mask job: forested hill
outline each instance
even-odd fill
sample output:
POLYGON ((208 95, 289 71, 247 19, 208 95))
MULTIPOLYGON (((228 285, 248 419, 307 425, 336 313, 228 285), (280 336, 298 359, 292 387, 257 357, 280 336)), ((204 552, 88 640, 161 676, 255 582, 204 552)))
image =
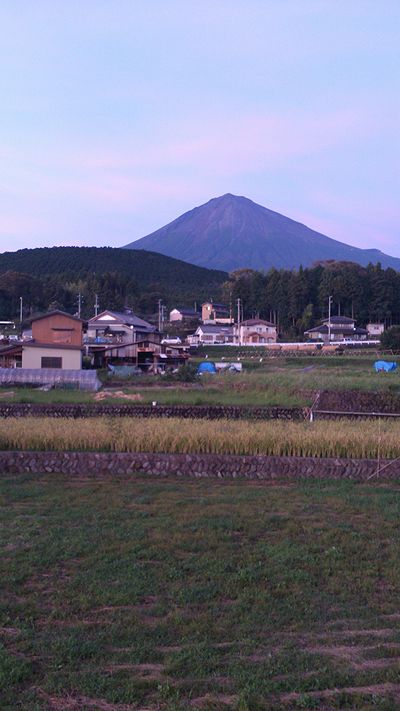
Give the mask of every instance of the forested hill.
POLYGON ((13 252, 0 253, 0 274, 9 271, 16 271, 35 275, 64 274, 77 275, 90 273, 101 274, 108 272, 118 272, 127 274, 141 285, 157 282, 173 285, 180 284, 184 287, 200 287, 219 285, 227 280, 228 276, 226 272, 209 269, 192 265, 183 261, 154 252, 142 250, 130 250, 106 247, 53 247, 49 248, 24 249, 13 252))
POLYGON ((190 306, 203 300, 212 298, 217 301, 221 299, 221 286, 229 278, 227 273, 195 266, 167 256, 142 250, 128 250, 115 248, 77 247, 54 247, 19 250, 0 254, 0 318, 15 318, 19 312, 19 299, 23 298, 25 315, 40 310, 46 310, 50 307, 63 309, 72 313, 76 310, 76 301, 78 292, 83 296, 83 317, 93 316, 93 304, 97 293, 101 309, 120 308, 126 304, 134 308, 143 316, 150 316, 156 312, 158 299, 162 299, 167 309, 177 306, 190 306))

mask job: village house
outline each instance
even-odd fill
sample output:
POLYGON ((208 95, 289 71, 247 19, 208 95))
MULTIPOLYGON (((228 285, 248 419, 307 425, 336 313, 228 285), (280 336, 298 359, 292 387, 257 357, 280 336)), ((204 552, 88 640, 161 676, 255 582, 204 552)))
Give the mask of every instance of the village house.
POLYGON ((185 349, 181 346, 176 346, 155 341, 150 335, 147 339, 140 340, 133 343, 117 344, 105 346, 103 350, 95 354, 95 363, 96 367, 106 367, 109 365, 123 366, 127 365, 131 366, 135 366, 141 370, 156 373, 164 370, 169 367, 174 368, 185 363, 188 357, 185 349))
POLYGON ((239 326, 235 325, 235 341, 240 345, 258 345, 277 343, 277 328, 275 324, 265 320, 256 318, 252 318, 241 322, 239 326))
POLYGON ((385 329, 385 325, 382 323, 371 323, 373 322, 366 324, 366 328, 368 335, 369 339, 380 339, 380 335, 381 336, 385 329))
POLYGON ((87 332, 84 340, 86 344, 103 344, 107 345, 131 343, 148 337, 151 333, 155 340, 159 340, 159 335, 156 327, 135 315, 131 309, 126 308, 123 312, 119 312, 110 310, 106 310, 88 320, 87 328, 87 332))
POLYGON ((157 328, 139 317, 127 308, 122 312, 106 310, 88 320, 87 332, 84 341, 86 354, 91 357, 93 366, 97 368, 105 367, 109 363, 116 363, 137 364, 150 357, 153 363, 153 354, 160 343, 161 336, 157 328))
POLYGON ((0 345, 0 368, 20 368, 22 365, 22 343, 14 343, 10 344, 6 342, 6 343, 0 345))
POLYGON ((22 343, 22 369, 41 369, 50 368, 57 369, 80 370, 82 366, 82 336, 83 320, 62 311, 56 310, 32 319, 32 339, 22 343))
POLYGON ((201 324, 196 330, 194 334, 188 337, 188 343, 192 346, 203 345, 201 344, 207 345, 234 344, 234 328, 231 326, 220 324, 201 324))
POLYGON ((356 340, 358 341, 367 339, 368 334, 367 330, 356 326, 356 321, 352 318, 344 316, 333 316, 329 319, 324 319, 321 324, 304 332, 305 337, 309 340, 327 342, 342 342, 356 340))
POLYGON ((202 313, 201 317, 204 324, 227 324, 229 325, 233 323, 231 311, 226 305, 215 303, 211 301, 202 304, 202 313))
POLYGON ((198 321, 200 318, 200 314, 197 310, 189 308, 183 308, 179 309, 175 308, 170 311, 169 318, 170 323, 176 322, 189 321, 198 321))

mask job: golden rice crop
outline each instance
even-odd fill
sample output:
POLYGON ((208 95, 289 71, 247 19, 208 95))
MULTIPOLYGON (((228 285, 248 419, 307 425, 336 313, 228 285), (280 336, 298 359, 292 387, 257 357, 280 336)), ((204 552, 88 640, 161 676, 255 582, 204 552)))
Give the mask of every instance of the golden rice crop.
POLYGON ((259 454, 271 455, 364 458, 376 458, 379 450, 381 457, 395 458, 400 455, 400 422, 383 420, 380 425, 376 420, 358 421, 343 420, 307 422, 263 421, 220 421, 169 419, 135 419, 102 417, 82 420, 39 418, 10 419, 0 421, 0 449, 17 450, 90 451, 192 453, 205 453, 250 455, 259 454))

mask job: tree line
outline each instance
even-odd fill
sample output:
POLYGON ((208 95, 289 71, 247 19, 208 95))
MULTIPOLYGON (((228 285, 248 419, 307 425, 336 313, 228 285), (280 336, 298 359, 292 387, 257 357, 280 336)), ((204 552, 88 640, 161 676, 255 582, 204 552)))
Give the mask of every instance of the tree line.
POLYGON ((266 273, 247 269, 232 272, 223 284, 211 282, 206 269, 204 279, 190 285, 175 277, 152 282, 150 274, 147 283, 140 283, 137 278, 125 272, 113 271, 95 274, 89 271, 65 272, 39 275, 10 271, 0 274, 0 320, 18 319, 21 296, 23 300, 24 317, 57 308, 72 313, 77 312, 77 294, 82 295, 82 317, 89 318, 94 315, 94 304, 97 293, 101 309, 121 310, 127 304, 147 319, 156 316, 158 299, 162 299, 168 312, 170 308, 188 306, 211 298, 231 305, 234 313, 238 297, 242 301, 244 318, 257 316, 277 323, 281 334, 290 339, 300 339, 305 330, 312 327, 328 316, 328 297, 333 296, 332 315, 352 316, 361 327, 370 321, 384 322, 387 327, 400 323, 400 273, 391 268, 383 269, 380 264, 364 267, 348 262, 325 262, 312 267, 296 270, 271 270, 266 273))
POLYGON ((309 268, 294 270, 280 270, 272 269, 266 273, 245 269, 233 272, 223 288, 225 299, 235 305, 239 297, 243 305, 245 317, 257 316, 278 323, 280 332, 289 338, 299 338, 308 329, 319 323, 324 318, 328 317, 328 297, 333 296, 332 315, 344 315, 356 319, 358 325, 364 326, 369 322, 383 322, 387 328, 400 322, 400 273, 391 268, 383 269, 379 263, 365 267, 349 262, 328 261, 309 268))

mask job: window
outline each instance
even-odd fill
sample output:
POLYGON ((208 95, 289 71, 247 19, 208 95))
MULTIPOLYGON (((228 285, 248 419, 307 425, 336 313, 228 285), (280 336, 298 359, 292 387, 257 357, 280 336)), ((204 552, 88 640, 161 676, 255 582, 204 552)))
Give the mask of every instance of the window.
POLYGON ((41 368, 57 368, 61 369, 62 367, 62 358, 60 357, 42 357, 41 360, 41 368))

